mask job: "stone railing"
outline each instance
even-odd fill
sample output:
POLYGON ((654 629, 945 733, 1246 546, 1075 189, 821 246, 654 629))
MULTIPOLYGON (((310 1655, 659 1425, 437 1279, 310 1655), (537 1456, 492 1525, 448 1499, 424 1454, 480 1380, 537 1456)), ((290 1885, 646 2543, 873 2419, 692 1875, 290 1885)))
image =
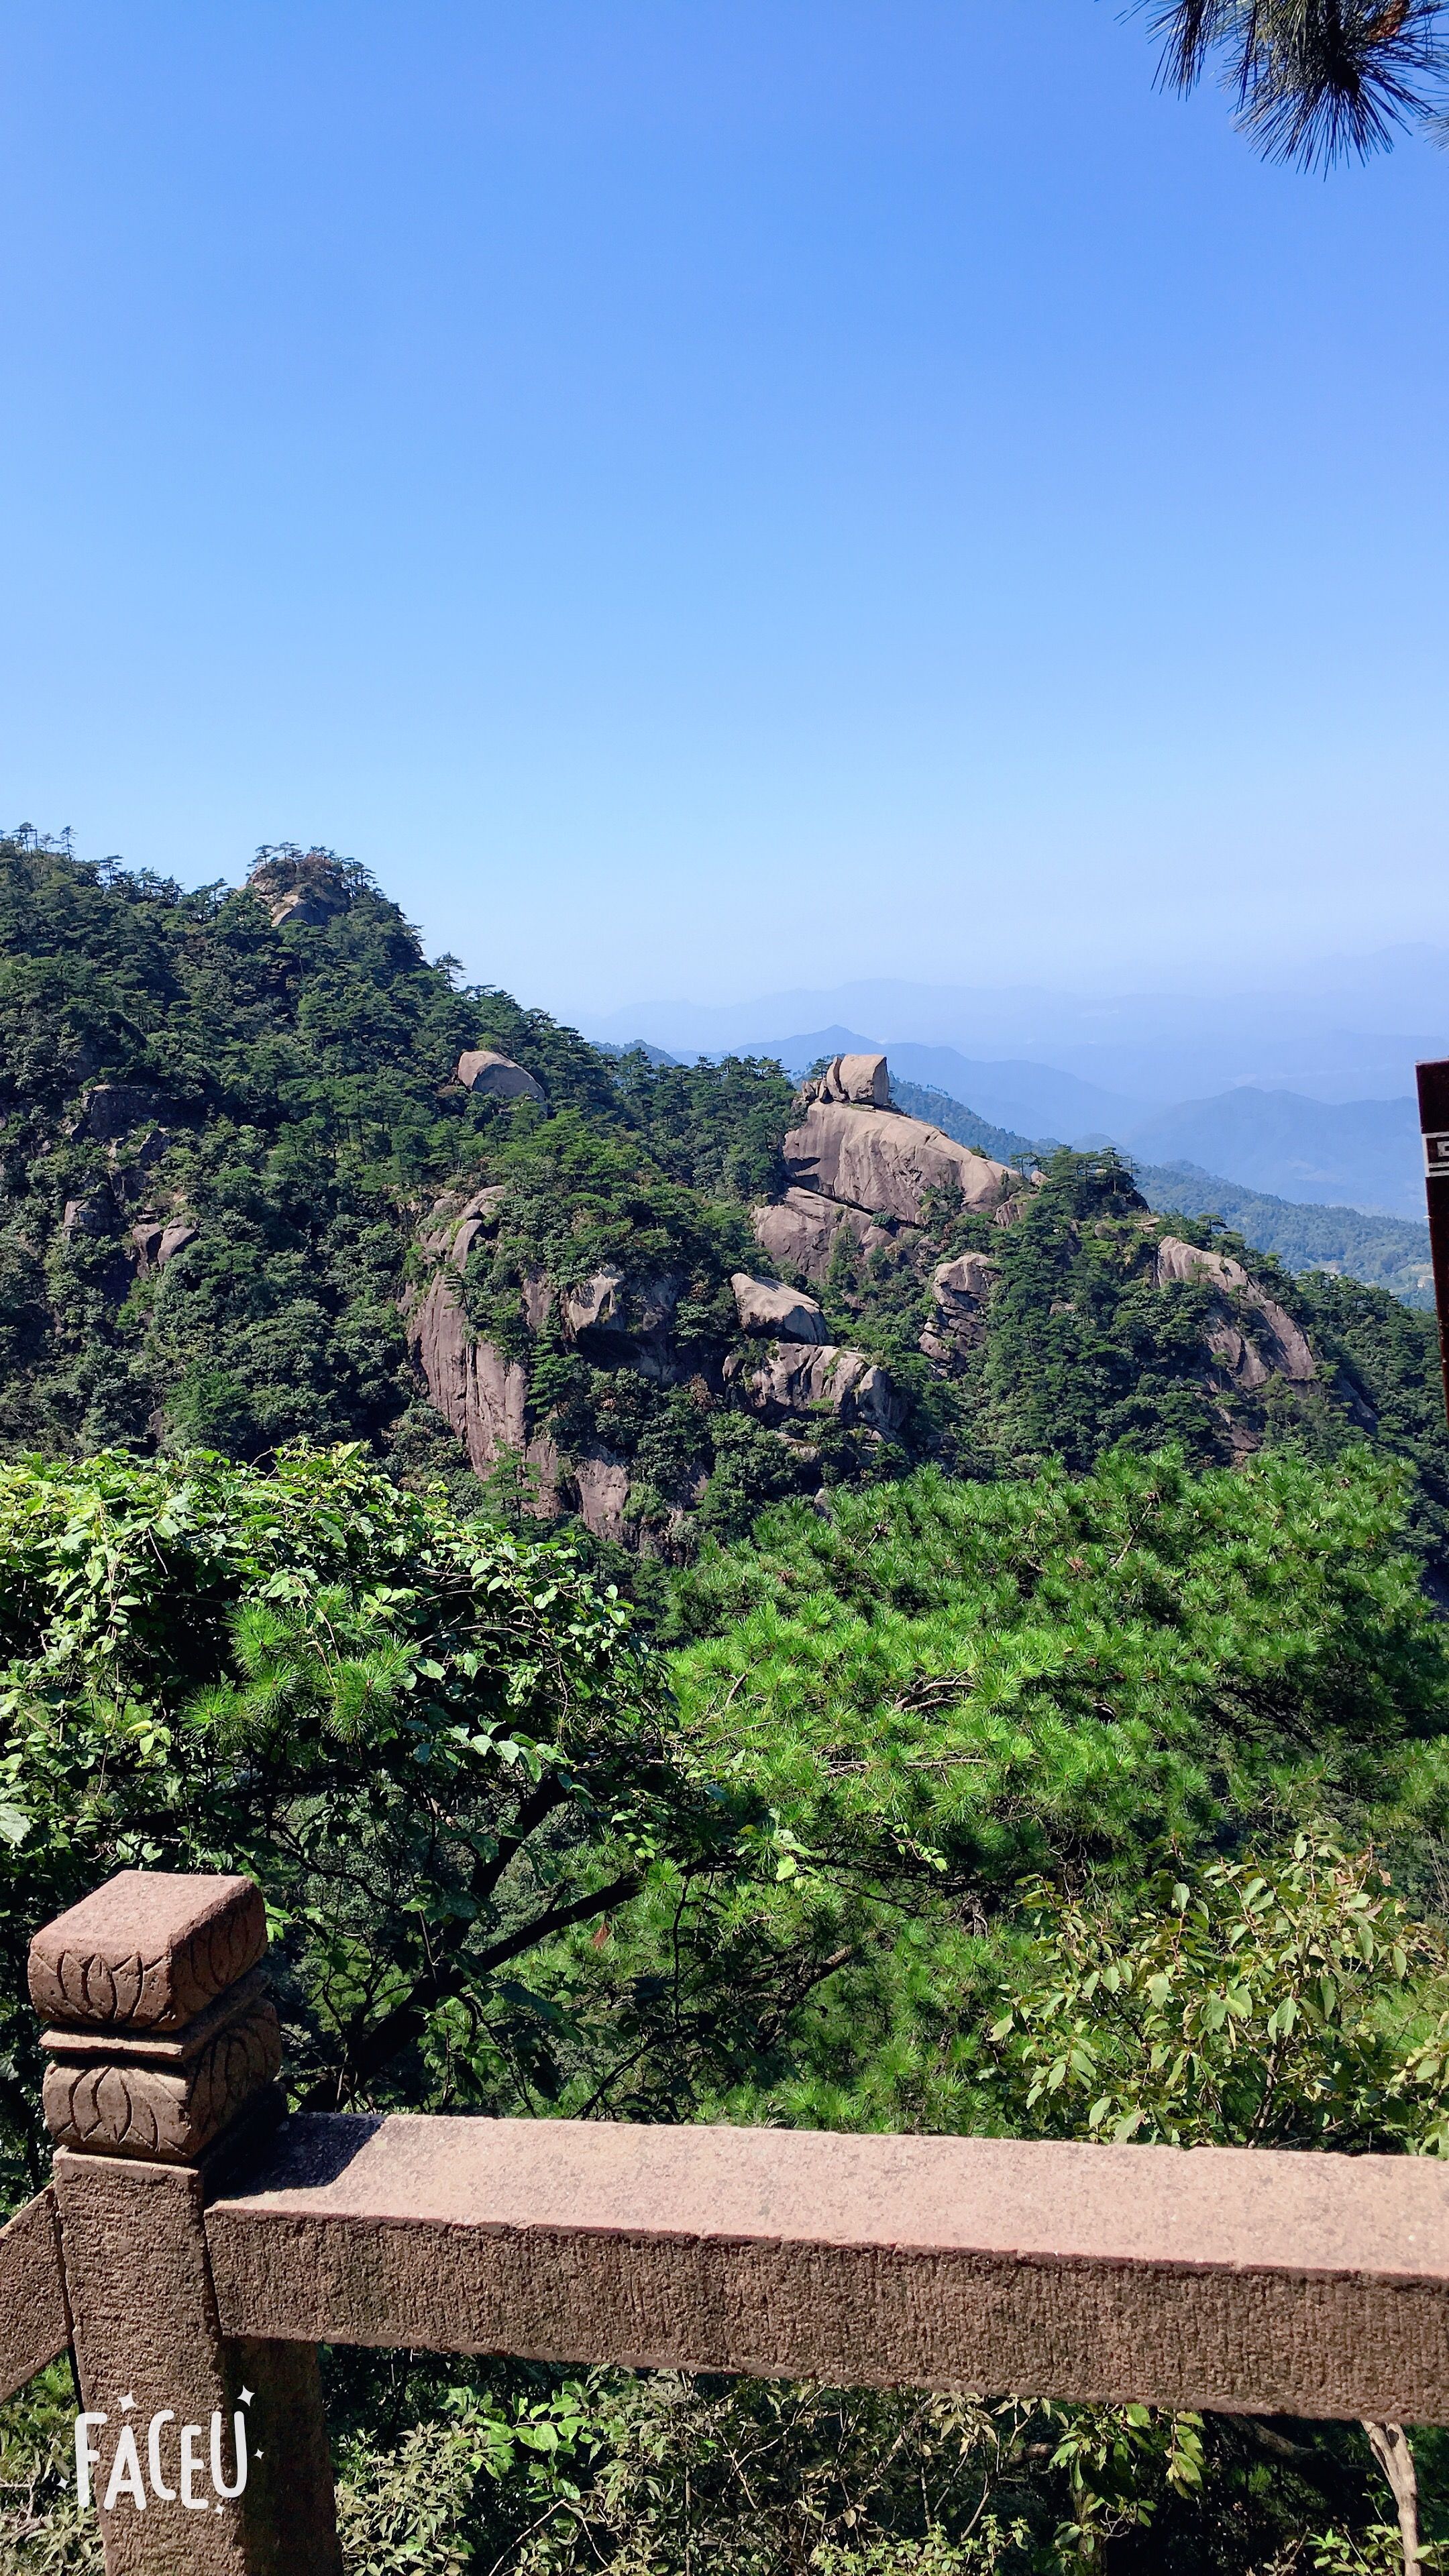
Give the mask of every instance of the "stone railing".
POLYGON ((249 1880, 125 1872, 37 1937, 30 1991, 49 2024, 45 2114, 57 2143, 52 2184, 0 2233, 0 2395, 72 2346, 85 2408, 77 2427, 78 2480, 100 2513, 108 2569, 146 2576, 322 2576, 340 2567, 316 2347, 321 2342, 506 2353, 558 2362, 656 2365, 1221 2410, 1374 2419, 1376 2427, 1449 2420, 1449 2165, 1406 2159, 461 2118, 281 2116, 277 2023, 262 1982, 263 1907, 249 1880))

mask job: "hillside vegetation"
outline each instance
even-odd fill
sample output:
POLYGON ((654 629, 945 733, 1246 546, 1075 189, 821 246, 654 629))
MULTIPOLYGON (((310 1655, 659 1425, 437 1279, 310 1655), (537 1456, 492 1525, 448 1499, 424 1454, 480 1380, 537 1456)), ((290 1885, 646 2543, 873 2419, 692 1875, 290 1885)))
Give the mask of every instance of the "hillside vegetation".
POLYGON ((414 932, 363 872, 322 852, 266 851, 246 888, 192 891, 114 866, 91 866, 29 840, 0 843, 0 1445, 73 1456, 114 1444, 260 1459, 288 1440, 361 1439, 407 1481, 442 1475, 462 1501, 484 1481, 500 1510, 579 1513, 603 1544, 686 1558, 704 1533, 741 1531, 767 1502, 900 1476, 921 1462, 988 1478, 1055 1457, 1080 1470, 1120 1442, 1144 1452, 1171 1438, 1202 1465, 1285 1440, 1328 1456, 1367 1438, 1411 1460, 1425 1545, 1444 1527, 1445 1465, 1430 1326, 1351 1281, 1294 1280, 1209 1222, 1154 1218, 1117 1157, 1059 1152, 1033 1187, 1014 1140, 983 1128, 970 1153, 873 1104, 801 1106, 778 1067, 747 1059, 685 1067, 602 1053, 549 1018, 424 957, 414 932), (459 1061, 480 1048, 509 1059, 529 1088, 511 1096, 458 1079, 459 1061), (739 1284, 799 1290, 783 1325, 739 1284), (812 1141, 817 1125, 857 1161, 823 1169, 812 1141))
MULTIPOLYGON (((1295 1202, 1256 1190, 1185 1161, 1161 1164, 1142 1161, 1134 1152, 1130 1163, 1139 1192, 1154 1211, 1216 1217, 1256 1251, 1273 1255, 1291 1272, 1320 1269, 1386 1288, 1409 1305, 1428 1311, 1432 1306, 1432 1281, 1427 1224, 1388 1215, 1371 1215, 1356 1207, 1295 1202)), ((911 1115, 931 1120, 962 1141, 1007 1160, 1042 1160, 1058 1149, 1054 1141, 1031 1140, 990 1123, 946 1094, 893 1076, 893 1095, 911 1115)))

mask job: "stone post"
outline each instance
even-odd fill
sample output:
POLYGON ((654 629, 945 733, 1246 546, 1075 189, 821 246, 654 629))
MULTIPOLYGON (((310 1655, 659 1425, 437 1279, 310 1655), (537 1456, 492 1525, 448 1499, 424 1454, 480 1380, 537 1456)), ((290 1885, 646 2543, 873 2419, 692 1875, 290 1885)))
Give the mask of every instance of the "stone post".
POLYGON ((53 2181, 83 2406, 76 2437, 77 2484, 99 2513, 108 2576, 340 2576, 332 2481, 315 2344, 222 2336, 203 2219, 210 2192, 279 2114, 280 2031, 260 1964, 267 1938, 261 1891, 244 1878, 124 1871, 37 1935, 28 1962, 31 1998, 48 2023, 44 2110, 56 2147, 53 2181))

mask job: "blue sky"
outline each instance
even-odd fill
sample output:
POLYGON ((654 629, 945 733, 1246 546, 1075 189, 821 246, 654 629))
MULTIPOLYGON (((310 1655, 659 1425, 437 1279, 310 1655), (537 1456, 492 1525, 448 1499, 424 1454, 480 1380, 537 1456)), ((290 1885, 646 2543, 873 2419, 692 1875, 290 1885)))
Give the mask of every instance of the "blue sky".
POLYGON ((0 821, 74 827, 78 849, 200 878, 239 875, 260 840, 319 841, 364 860, 467 969, 575 1016, 670 992, 705 1001, 864 976, 1122 986, 1449 934, 1446 156, 1419 144, 1325 182, 1264 168, 1232 131, 1223 100, 1157 95, 1145 27, 1089 0, 651 0, 247 2, 247 6, 0 4, 0 320, 9 381, 0 429, 0 821))

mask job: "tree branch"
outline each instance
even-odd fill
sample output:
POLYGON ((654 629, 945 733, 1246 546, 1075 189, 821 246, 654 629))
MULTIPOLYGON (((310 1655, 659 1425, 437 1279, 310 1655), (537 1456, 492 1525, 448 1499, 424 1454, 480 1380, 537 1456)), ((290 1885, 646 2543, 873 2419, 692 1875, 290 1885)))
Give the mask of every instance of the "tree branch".
POLYGON ((452 1954, 417 1980, 406 2003, 397 2006, 348 2050, 340 2066, 314 2086, 298 2107, 305 2112, 335 2111, 381 2073, 396 2056, 423 2036, 431 2012, 463 1992, 474 1979, 485 1975, 559 1931, 588 1920, 638 1893, 639 1877, 632 1871, 597 1891, 545 1912, 477 1955, 452 1954))

